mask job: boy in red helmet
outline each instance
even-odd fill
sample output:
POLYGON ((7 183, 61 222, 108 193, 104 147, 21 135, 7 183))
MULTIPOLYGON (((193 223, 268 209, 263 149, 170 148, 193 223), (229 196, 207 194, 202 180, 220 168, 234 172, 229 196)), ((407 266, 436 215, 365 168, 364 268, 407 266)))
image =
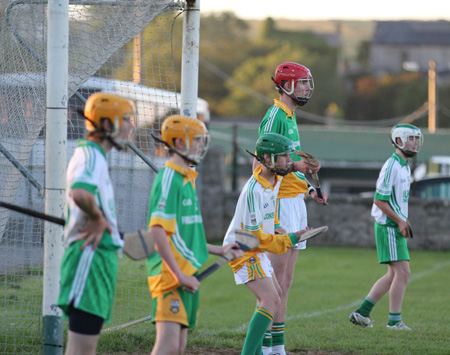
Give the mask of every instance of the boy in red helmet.
MULTIPOLYGON (((296 107, 305 105, 312 96, 314 89, 314 82, 310 70, 304 66, 294 62, 286 62, 280 64, 276 69, 273 80, 279 93, 279 99, 274 99, 274 105, 269 108, 260 125, 258 136, 271 132, 280 134, 292 140, 296 150, 300 151, 301 147, 295 112, 296 107)), ((313 187, 310 186, 305 178, 305 173, 310 174, 317 172, 320 168, 311 166, 304 161, 297 155, 293 154, 294 167, 293 172, 284 177, 281 183, 278 196, 278 211, 281 228, 275 229, 277 233, 290 233, 307 228, 307 214, 304 199, 308 192, 319 204, 325 204, 327 200, 327 193, 322 190, 323 198, 319 197, 313 187)), ((306 241, 295 245, 282 255, 267 253, 281 288, 281 303, 274 315, 272 329, 268 329, 263 344, 263 354, 285 355, 284 334, 287 302, 289 290, 292 284, 294 269, 298 254, 298 250, 306 248, 306 241)), ((255 158, 253 165, 254 170, 259 164, 255 158)))

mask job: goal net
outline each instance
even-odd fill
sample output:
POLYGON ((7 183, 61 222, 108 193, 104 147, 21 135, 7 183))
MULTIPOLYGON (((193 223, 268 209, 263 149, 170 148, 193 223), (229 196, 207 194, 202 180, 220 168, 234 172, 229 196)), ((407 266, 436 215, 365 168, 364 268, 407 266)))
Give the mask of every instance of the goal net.
MULTIPOLYGON (((165 159, 154 144, 151 134, 159 132, 161 120, 168 115, 179 111, 174 69, 173 38, 176 20, 183 11, 181 1, 156 0, 128 1, 95 1, 69 0, 69 93, 67 162, 73 153, 77 139, 85 136, 84 119, 80 115, 87 97, 97 91, 114 92, 136 101, 138 114, 132 142, 159 167, 163 166, 165 159)), ((45 183, 45 136, 52 133, 45 130, 47 61, 47 0, 0 0, 0 177, 1 181, 0 200, 43 212, 45 183)), ((44 226, 42 221, 0 207, 0 323, 0 354, 37 353, 41 351, 43 250, 44 226)), ((119 152, 113 150, 109 154, 110 174, 115 188, 118 222, 121 230, 129 231, 146 227, 150 191, 155 174, 136 154, 119 152)), ((150 295, 147 287, 145 261, 132 262, 124 258, 120 262, 112 326, 138 319, 150 314, 150 295)), ((147 325, 139 325, 132 328, 136 331, 147 325)))

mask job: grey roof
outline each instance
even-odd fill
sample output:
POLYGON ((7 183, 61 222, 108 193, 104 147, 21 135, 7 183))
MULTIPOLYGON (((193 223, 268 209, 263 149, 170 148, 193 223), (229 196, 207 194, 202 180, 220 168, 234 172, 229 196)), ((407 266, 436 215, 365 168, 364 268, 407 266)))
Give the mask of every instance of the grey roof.
POLYGON ((440 21, 431 21, 427 22, 423 21, 382 21, 378 22, 374 33, 373 42, 375 44, 409 44, 442 45, 450 45, 450 22, 442 20, 440 21))

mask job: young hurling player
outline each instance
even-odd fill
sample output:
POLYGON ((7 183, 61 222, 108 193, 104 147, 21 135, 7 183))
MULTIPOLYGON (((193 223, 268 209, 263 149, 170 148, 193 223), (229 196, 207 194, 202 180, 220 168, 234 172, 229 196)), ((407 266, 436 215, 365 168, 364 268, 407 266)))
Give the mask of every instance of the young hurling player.
MULTIPOLYGON (((297 126, 297 120, 295 112, 296 107, 305 105, 312 96, 314 88, 313 78, 309 69, 299 64, 291 62, 280 63, 276 70, 273 80, 279 93, 279 99, 274 99, 274 105, 269 108, 259 127, 259 136, 269 132, 278 133, 292 140, 296 150, 301 150, 300 138, 297 126)), ((285 176, 282 180, 278 195, 279 201, 278 211, 281 227, 289 233, 304 229, 307 225, 307 213, 304 201, 307 191, 319 204, 325 204, 327 200, 327 193, 323 191, 323 199, 319 198, 313 188, 309 186, 304 174, 310 174, 318 171, 320 166, 315 168, 307 164, 295 154, 291 157, 294 161, 294 171, 285 176)), ((272 333, 268 332, 264 342, 267 347, 272 347, 274 355, 285 355, 284 334, 288 293, 292 283, 295 265, 299 249, 306 249, 306 241, 297 244, 282 255, 268 254, 281 288, 281 303, 274 315, 272 333)), ((255 158, 253 168, 259 164, 255 158)))
POLYGON ((388 269, 386 274, 377 280, 359 308, 351 313, 350 322, 363 327, 373 327, 370 313, 377 302, 389 291, 389 317, 387 328, 401 330, 411 330, 402 322, 401 311, 402 303, 410 274, 409 257, 406 238, 408 234, 408 202, 410 191, 410 169, 407 163, 408 159, 415 156, 419 151, 423 143, 423 136, 419 128, 409 124, 400 124, 393 127, 391 134, 391 139, 396 151, 384 164, 377 181, 372 214, 375 220, 375 234, 379 264, 387 264, 388 269))
MULTIPOLYGON (((196 172, 188 166, 199 164, 207 152, 209 141, 209 134, 204 124, 199 120, 184 116, 170 116, 163 123, 161 130, 161 140, 169 151, 170 157, 165 166, 157 175, 152 188, 149 211, 149 230, 154 239, 156 252, 147 259, 148 281, 152 299, 152 312, 153 320, 156 325, 156 341, 152 351, 152 355, 183 354, 187 341, 187 330, 196 326, 199 304, 199 280, 194 276, 207 259, 208 253, 223 255, 237 245, 217 246, 207 244, 195 186, 196 172)), ((235 250, 234 257, 243 256, 242 250, 235 250)))
POLYGON ((85 354, 95 354, 101 328, 104 321, 109 322, 111 317, 118 268, 117 251, 123 244, 118 231, 116 218, 113 187, 110 180, 106 153, 113 147, 120 149, 126 147, 135 114, 135 106, 132 101, 113 94, 100 92, 89 96, 85 106, 86 128, 88 132, 86 138, 78 141, 78 145, 69 163, 67 171, 65 243, 67 248, 62 259, 61 272, 61 284, 58 305, 69 319, 69 328, 66 355, 85 354))
POLYGON ((244 355, 250 355, 270 353, 270 348, 262 348, 262 341, 273 319, 273 315, 280 305, 280 296, 281 290, 265 251, 269 251, 276 254, 282 254, 295 245, 303 232, 308 229, 305 225, 302 230, 291 233, 275 234, 275 227, 279 227, 279 222, 276 214, 277 194, 284 176, 292 170, 292 162, 289 154, 294 152, 294 144, 290 139, 275 133, 266 133, 259 138, 256 144, 256 158, 262 163, 253 172, 253 176, 249 179, 240 194, 235 213, 224 239, 224 245, 235 242, 234 229, 241 229, 251 232, 259 238, 260 244, 258 249, 245 252, 244 257, 230 262, 237 286, 244 283, 255 296, 257 300, 255 312, 250 322, 242 353, 244 355))

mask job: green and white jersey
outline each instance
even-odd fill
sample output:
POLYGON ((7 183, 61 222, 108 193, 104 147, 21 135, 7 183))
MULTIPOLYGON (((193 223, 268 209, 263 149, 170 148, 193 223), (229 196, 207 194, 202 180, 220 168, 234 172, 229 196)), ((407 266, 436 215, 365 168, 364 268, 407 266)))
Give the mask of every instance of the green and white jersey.
MULTIPOLYGON (((124 244, 120 237, 117 225, 113 186, 109 174, 106 154, 102 147, 96 143, 92 141, 84 139, 80 139, 67 168, 66 191, 66 211, 65 242, 67 246, 76 241, 84 227, 86 220, 85 214, 75 203, 70 195, 72 189, 78 188, 82 188, 90 192, 94 195, 97 206, 100 208, 112 229, 111 238, 103 238, 102 245, 107 248, 121 248, 124 244), (109 245, 105 245, 104 241, 109 241, 109 245)), ((109 234, 105 229, 104 236, 109 234)))
POLYGON ((275 234, 275 228, 279 226, 279 222, 276 212, 277 194, 283 178, 280 176, 276 176, 277 181, 274 187, 265 179, 261 176, 262 166, 260 165, 253 171, 253 175, 247 182, 241 192, 236 208, 235 213, 224 238, 223 245, 235 243, 235 229, 241 229, 250 232, 256 236, 260 242, 259 247, 250 251, 246 251, 243 257, 230 261, 230 265, 235 272, 241 268, 244 263, 248 261, 251 263, 259 259, 258 254, 264 251, 269 251, 276 254, 281 254, 298 242, 294 234, 275 234))
MULTIPOLYGON (((410 168, 406 162, 395 152, 385 163, 382 168, 376 184, 376 188, 375 199, 387 201, 392 209, 402 220, 406 220, 408 217, 408 205, 410 190, 410 168)), ((388 217, 374 204, 372 208, 372 215, 379 224, 391 226, 396 226, 397 224, 388 217)))
MULTIPOLYGON (((197 173, 191 169, 185 169, 168 160, 165 168, 159 172, 152 187, 149 211, 149 228, 153 226, 160 226, 165 230, 171 249, 176 261, 183 273, 193 276, 209 257, 202 217, 195 188, 195 180, 197 173)), ((181 285, 156 251, 147 260, 148 281, 151 293, 153 298, 181 285)))
MULTIPOLYGON (((288 106, 278 99, 275 99, 273 106, 269 108, 260 124, 258 136, 259 137, 266 133, 278 133, 292 140, 295 146, 295 150, 301 151, 300 139, 295 112, 291 111, 288 106)), ((308 189, 304 174, 298 171, 287 174, 284 178, 279 189, 278 198, 289 198, 298 196, 301 193, 307 193, 308 189)), ((292 154, 291 157, 294 162, 302 159, 296 154, 292 154)))

